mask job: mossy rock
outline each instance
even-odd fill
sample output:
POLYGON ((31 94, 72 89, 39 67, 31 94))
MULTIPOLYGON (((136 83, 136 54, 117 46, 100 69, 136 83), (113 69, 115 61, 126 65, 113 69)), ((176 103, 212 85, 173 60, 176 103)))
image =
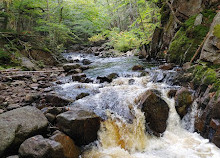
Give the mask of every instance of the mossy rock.
POLYGON ((203 90, 204 90, 210 85, 212 85, 211 91, 214 92, 219 91, 220 89, 220 79, 218 77, 218 73, 217 75, 216 69, 209 68, 207 65, 209 64, 206 65, 197 65, 194 70, 193 77, 194 75, 193 82, 195 88, 196 88, 200 87, 202 91, 203 90))
POLYGON ((183 25, 176 34, 170 45, 168 52, 168 57, 170 62, 173 62, 180 65, 186 62, 189 62, 192 58, 202 42, 209 31, 209 27, 216 13, 215 13, 211 10, 206 10, 202 12, 203 16, 203 21, 201 25, 194 26, 195 18, 196 20, 197 15, 191 16, 188 20, 187 19, 183 25))

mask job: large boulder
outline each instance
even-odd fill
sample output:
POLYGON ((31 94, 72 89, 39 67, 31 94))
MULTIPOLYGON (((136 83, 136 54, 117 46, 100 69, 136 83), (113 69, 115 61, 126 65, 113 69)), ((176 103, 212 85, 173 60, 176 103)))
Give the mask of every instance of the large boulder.
POLYGON ((175 107, 177 112, 182 119, 187 113, 193 102, 193 99, 192 92, 187 89, 183 87, 184 88, 182 88, 179 90, 177 92, 175 96, 175 103, 176 103, 175 107))
POLYGON ((68 135, 75 141, 77 145, 81 146, 82 145, 86 145, 96 140, 97 138, 97 133, 100 127, 100 123, 101 119, 93 113, 82 110, 76 110, 74 111, 68 111, 57 116, 57 125, 59 129, 68 135))
POLYGON ((76 146, 74 142, 70 137, 59 131, 55 131, 53 135, 54 136, 52 136, 49 138, 57 142, 58 142, 62 145, 63 149, 63 151, 65 158, 78 158, 80 154, 80 149, 76 146))
POLYGON ((37 136, 32 137, 24 141, 21 145, 19 149, 19 156, 23 158, 62 158, 60 157, 65 158, 62 145, 58 142, 54 141, 55 140, 46 139, 42 136, 41 135, 37 135, 37 136))
POLYGON ((18 147, 24 140, 37 133, 41 133, 45 131, 47 127, 48 123, 47 119, 46 118, 41 111, 36 108, 28 106, 24 107, 7 112, 4 113, 0 115, 0 157, 5 152, 9 153, 15 151, 18 147))
POLYGON ((158 136, 166 130, 167 125, 167 121, 169 113, 169 109, 168 105, 160 96, 160 92, 159 92, 155 90, 148 90, 143 96, 142 102, 141 109, 144 113, 146 121, 146 127, 149 132, 154 134, 154 135, 158 136))
POLYGON ((63 69, 67 72, 74 69, 78 69, 82 66, 80 64, 76 63, 68 63, 63 65, 63 69))
POLYGON ((219 39, 213 35, 213 31, 215 26, 218 24, 220 24, 220 11, 215 17, 212 24, 210 28, 209 34, 206 40, 202 49, 200 59, 206 61, 210 62, 214 64, 220 64, 220 48, 218 47, 220 43, 220 39, 219 39))

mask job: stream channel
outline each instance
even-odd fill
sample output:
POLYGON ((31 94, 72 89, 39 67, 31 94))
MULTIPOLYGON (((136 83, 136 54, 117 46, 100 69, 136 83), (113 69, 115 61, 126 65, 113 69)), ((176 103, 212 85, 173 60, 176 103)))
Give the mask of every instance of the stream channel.
POLYGON ((75 100, 76 96, 81 93, 89 93, 90 95, 76 101, 70 106, 73 108, 85 108, 96 113, 99 116, 106 120, 102 122, 98 135, 98 140, 86 146, 85 151, 81 156, 83 158, 220 158, 220 149, 213 144, 209 143, 207 139, 202 138, 198 133, 194 132, 194 119, 197 107, 196 100, 192 106, 192 111, 189 113, 181 120, 175 109, 175 102, 173 98, 168 98, 167 95, 170 89, 178 89, 180 86, 172 86, 172 77, 176 75, 175 69, 167 71, 159 70, 156 63, 147 63, 133 56, 127 57, 101 58, 93 55, 74 53, 64 54, 65 58, 70 58, 74 60, 78 59, 80 61, 87 59, 91 61, 90 68, 84 72, 89 78, 93 79, 93 83, 87 83, 73 82, 70 76, 65 77, 60 80, 64 83, 56 86, 57 93, 67 98, 75 100), (138 107, 137 101, 148 89, 155 89, 161 92, 161 98, 169 105, 169 116, 167 122, 167 127, 162 137, 157 137, 147 133, 145 127, 145 119, 144 114, 138 107), (120 76, 109 83, 100 83, 95 79, 99 76, 106 76, 112 73, 116 73, 120 76), (147 75, 143 76, 141 72, 137 72, 132 71, 132 67, 139 64, 144 65, 145 69, 147 75))

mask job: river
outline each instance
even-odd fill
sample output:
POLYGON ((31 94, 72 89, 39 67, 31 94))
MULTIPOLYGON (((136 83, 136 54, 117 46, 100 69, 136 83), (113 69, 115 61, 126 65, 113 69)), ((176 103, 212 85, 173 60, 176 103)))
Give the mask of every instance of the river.
POLYGON ((170 89, 178 89, 180 86, 173 86, 170 78, 176 74, 176 70, 165 71, 159 70, 156 63, 147 63, 133 56, 126 57, 106 58, 102 58, 91 55, 74 53, 65 54, 65 57, 80 61, 84 59, 89 59, 92 63, 89 69, 85 71, 86 76, 94 80, 93 83, 85 83, 73 82, 70 75, 61 79, 63 84, 56 86, 56 92, 65 97, 75 100, 76 96, 82 92, 91 94, 90 95, 74 102, 71 107, 85 108, 94 112, 105 120, 107 120, 102 122, 98 135, 98 140, 88 145, 84 149, 84 153, 80 156, 83 158, 220 158, 220 149, 206 139, 202 138, 198 133, 194 132, 194 119, 197 107, 196 101, 194 101, 192 111, 181 120, 175 109, 175 102, 173 98, 168 98, 167 95, 170 89), (153 136, 147 133, 145 127, 145 120, 144 113, 139 109, 138 104, 141 96, 149 89, 155 89, 161 92, 161 97, 169 106, 169 116, 167 122, 167 128, 162 137, 153 136), (105 76, 112 73, 116 73, 120 76, 109 83, 100 83, 96 80, 97 76, 105 76), (132 67, 138 64, 144 65, 147 73, 143 76, 140 72, 133 72, 132 67))

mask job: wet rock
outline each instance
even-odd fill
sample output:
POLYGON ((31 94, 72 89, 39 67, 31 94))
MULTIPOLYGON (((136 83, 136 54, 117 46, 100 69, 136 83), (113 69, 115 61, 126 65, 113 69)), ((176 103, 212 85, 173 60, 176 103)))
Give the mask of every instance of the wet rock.
POLYGON ((92 63, 91 61, 87 59, 83 59, 82 61, 83 65, 88 65, 92 63))
POLYGON ((62 107, 66 106, 72 102, 73 101, 64 98, 57 95, 49 94, 47 94, 43 96, 44 101, 45 99, 45 104, 48 106, 62 107))
POLYGON ((82 71, 87 70, 91 67, 87 66, 81 66, 81 69, 82 71))
POLYGON ((33 107, 28 106, 26 107, 19 108, 8 112, 6 112, 0 115, 0 156, 5 152, 9 153, 14 152, 23 141, 36 133, 41 133, 45 131, 48 124, 48 122, 46 118, 41 111, 33 107))
POLYGON ((220 127, 215 134, 212 140, 212 144, 213 143, 218 147, 220 148, 220 127))
POLYGON ((32 137, 24 141, 21 145, 19 149, 19 156, 21 156, 23 158, 59 158, 64 157, 63 148, 61 144, 55 141, 49 139, 45 139, 43 136, 39 135, 32 137))
POLYGON ((80 82, 87 83, 92 83, 94 81, 92 79, 88 78, 84 78, 84 80, 80 82))
POLYGON ((99 76, 98 75, 97 80, 99 80, 100 83, 108 82, 108 83, 112 82, 112 80, 117 78, 118 77, 120 76, 116 73, 112 73, 107 76, 99 76))
POLYGON ((80 64, 74 63, 68 63, 63 65, 63 69, 67 72, 73 69, 78 69, 82 66, 80 64))
POLYGON ((129 82, 128 80, 129 85, 133 85, 135 82, 135 80, 133 79, 129 79, 129 82))
POLYGON ((112 73, 108 75, 107 78, 112 81, 114 79, 118 78, 120 76, 116 73, 112 73))
POLYGON ((77 82, 81 81, 81 79, 86 77, 86 74, 82 73, 78 73, 80 74, 76 74, 72 75, 72 80, 75 81, 79 81, 77 82))
POLYGON ((158 136, 166 130, 167 125, 167 121, 169 112, 169 108, 166 102, 162 99, 161 98, 158 91, 153 90, 149 90, 143 95, 141 109, 144 113, 146 121, 146 127, 148 131, 148 132, 152 133, 151 132, 155 135, 158 136))
POLYGON ((137 65, 133 66, 132 70, 135 71, 145 70, 143 69, 145 68, 141 65, 137 65))
POLYGON ((107 77, 103 76, 102 78, 102 76, 98 76, 97 79, 97 81, 98 79, 100 83, 102 83, 106 82, 110 83, 112 81, 107 77))
POLYGON ((59 131, 56 131, 52 134, 54 135, 49 138, 57 142, 58 142, 62 145, 63 149, 63 151, 65 158, 78 158, 80 154, 80 149, 76 146, 74 142, 70 137, 59 131))
POLYGON ((76 144, 80 146, 82 145, 86 145, 96 140, 97 138, 97 133, 100 127, 100 123, 101 119, 93 113, 87 111, 81 110, 77 110, 73 111, 68 111, 57 116, 57 124, 58 128, 69 136, 74 140, 76 144))
POLYGON ((160 64, 159 69, 166 70, 172 70, 174 68, 175 64, 171 63, 165 63, 164 65, 161 65, 160 64))
POLYGON ((210 114, 210 116, 211 118, 220 119, 220 96, 215 103, 213 105, 212 110, 210 114))
POLYGON ((94 54, 95 56, 99 56, 100 54, 100 52, 95 52, 94 54))
POLYGON ((172 89, 167 93, 169 94, 167 94, 169 98, 171 98, 175 97, 175 96, 177 92, 177 90, 176 89, 172 89))
POLYGON ((185 88, 180 88, 182 89, 178 90, 175 96, 175 100, 176 104, 175 107, 177 112, 182 119, 186 114, 187 114, 188 110, 191 106, 193 102, 193 99, 192 92, 185 88))
POLYGON ((56 117, 56 116, 50 113, 46 113, 46 115, 45 115, 49 122, 52 123, 55 121, 56 117))
POLYGON ((85 97, 91 95, 88 93, 80 93, 76 98, 76 100, 81 99, 85 97))
POLYGON ((74 74, 82 73, 82 70, 80 69, 72 69, 74 70, 70 70, 67 74, 67 75, 74 74))

